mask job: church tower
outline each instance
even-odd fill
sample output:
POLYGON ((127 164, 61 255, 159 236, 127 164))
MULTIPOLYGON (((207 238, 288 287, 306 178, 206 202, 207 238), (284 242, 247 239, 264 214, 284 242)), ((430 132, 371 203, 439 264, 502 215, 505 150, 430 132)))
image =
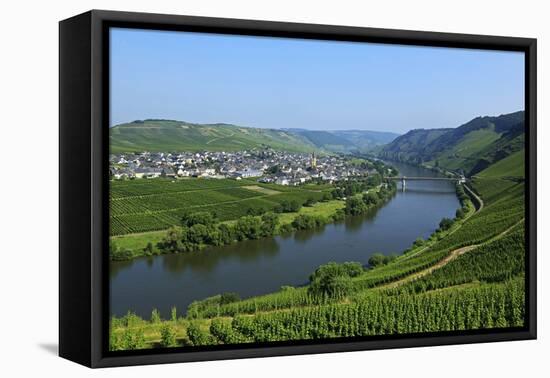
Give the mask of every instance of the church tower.
POLYGON ((311 156, 311 168, 315 169, 317 166, 317 160, 315 154, 315 152, 313 152, 311 156))

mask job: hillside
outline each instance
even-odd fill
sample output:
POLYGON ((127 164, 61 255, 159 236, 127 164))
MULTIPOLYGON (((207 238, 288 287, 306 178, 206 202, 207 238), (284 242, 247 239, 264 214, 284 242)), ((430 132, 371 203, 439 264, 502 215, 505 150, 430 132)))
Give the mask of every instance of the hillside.
POLYGON ((221 151, 232 151, 268 147, 278 150, 283 150, 297 152, 310 152, 318 149, 315 145, 305 138, 297 134, 282 130, 241 127, 227 124, 196 124, 171 120, 149 120, 137 121, 113 126, 110 130, 110 145, 112 153, 143 151, 198 151, 202 150, 221 151))
POLYGON ((305 138, 310 142, 322 149, 333 152, 349 153, 352 152, 371 152, 374 148, 382 146, 392 141, 399 136, 399 134, 388 132, 384 132, 365 130, 344 130, 338 131, 334 130, 328 131, 322 131, 298 129, 286 129, 290 132, 305 138))
POLYGON ((382 158, 420 164, 433 167, 440 167, 448 170, 461 171, 468 175, 473 175, 483 170, 492 164, 501 160, 523 148, 524 140, 524 112, 520 111, 496 117, 478 117, 454 129, 413 130, 395 140, 382 148, 379 154, 382 158))
POLYGON ((394 140, 399 134, 364 130, 325 131, 298 129, 269 129, 244 127, 228 124, 197 124, 180 121, 148 119, 143 121, 139 120, 114 126, 110 130, 111 152, 115 153, 141 151, 196 151, 205 150, 218 151, 222 150, 231 151, 267 147, 294 152, 308 152, 319 150, 330 152, 347 153, 356 151, 365 152, 381 146, 394 140))

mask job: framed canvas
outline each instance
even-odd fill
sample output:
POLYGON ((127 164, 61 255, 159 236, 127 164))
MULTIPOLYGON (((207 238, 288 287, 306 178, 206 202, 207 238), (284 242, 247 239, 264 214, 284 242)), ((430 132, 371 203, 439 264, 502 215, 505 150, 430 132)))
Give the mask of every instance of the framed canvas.
POLYGON ((59 355, 89 367, 99 367, 532 339, 536 336, 536 39, 104 11, 94 10, 60 22, 60 296, 59 355))

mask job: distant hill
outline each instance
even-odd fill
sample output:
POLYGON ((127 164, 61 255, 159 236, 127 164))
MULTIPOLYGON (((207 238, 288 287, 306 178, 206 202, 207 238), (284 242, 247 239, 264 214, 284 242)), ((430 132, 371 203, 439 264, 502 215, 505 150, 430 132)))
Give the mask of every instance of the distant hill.
POLYGON ((110 147, 112 153, 143 151, 198 151, 202 150, 221 151, 232 151, 268 147, 278 150, 297 152, 309 152, 318 150, 317 146, 301 135, 282 130, 243 127, 227 124, 197 124, 171 120, 164 120, 146 119, 118 125, 110 128, 110 147))
POLYGON ((349 153, 355 151, 365 152, 376 146, 380 146, 393 140, 398 134, 383 132, 356 130, 340 131, 320 131, 301 129, 268 129, 238 126, 224 123, 212 124, 198 124, 172 120, 148 119, 135 121, 114 126, 110 130, 110 140, 111 152, 115 153, 141 151, 198 151, 202 150, 221 151, 232 151, 266 147, 293 152, 308 152, 317 151, 349 153))
POLYGON ((284 129, 290 132, 303 137, 316 146, 327 151, 344 153, 357 152, 367 152, 371 151, 375 148, 388 143, 392 141, 399 136, 399 134, 388 132, 384 132, 365 130, 319 131, 302 129, 284 129))
POLYGON ((380 150, 379 156, 386 159, 440 167, 450 170, 461 171, 468 175, 472 175, 482 171, 494 163, 507 157, 523 148, 524 144, 524 112, 520 111, 495 117, 478 117, 459 127, 452 129, 411 130, 407 134, 400 136, 380 150))

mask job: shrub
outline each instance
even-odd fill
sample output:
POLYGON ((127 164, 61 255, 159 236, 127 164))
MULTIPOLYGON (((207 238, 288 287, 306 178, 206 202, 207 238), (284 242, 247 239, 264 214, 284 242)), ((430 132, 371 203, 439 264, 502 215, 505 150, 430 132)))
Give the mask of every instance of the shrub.
POLYGON ((219 304, 222 305, 238 301, 240 300, 240 298, 239 294, 232 292, 225 292, 227 293, 222 293, 219 300, 219 304))
POLYGON ((444 218, 440 221, 439 226, 440 230, 445 231, 451 228, 454 222, 450 219, 448 218, 444 218))
POLYGON ((177 333, 176 329, 167 323, 164 323, 161 328, 160 331, 161 335, 161 339, 160 343, 162 347, 170 347, 177 346, 177 333))

